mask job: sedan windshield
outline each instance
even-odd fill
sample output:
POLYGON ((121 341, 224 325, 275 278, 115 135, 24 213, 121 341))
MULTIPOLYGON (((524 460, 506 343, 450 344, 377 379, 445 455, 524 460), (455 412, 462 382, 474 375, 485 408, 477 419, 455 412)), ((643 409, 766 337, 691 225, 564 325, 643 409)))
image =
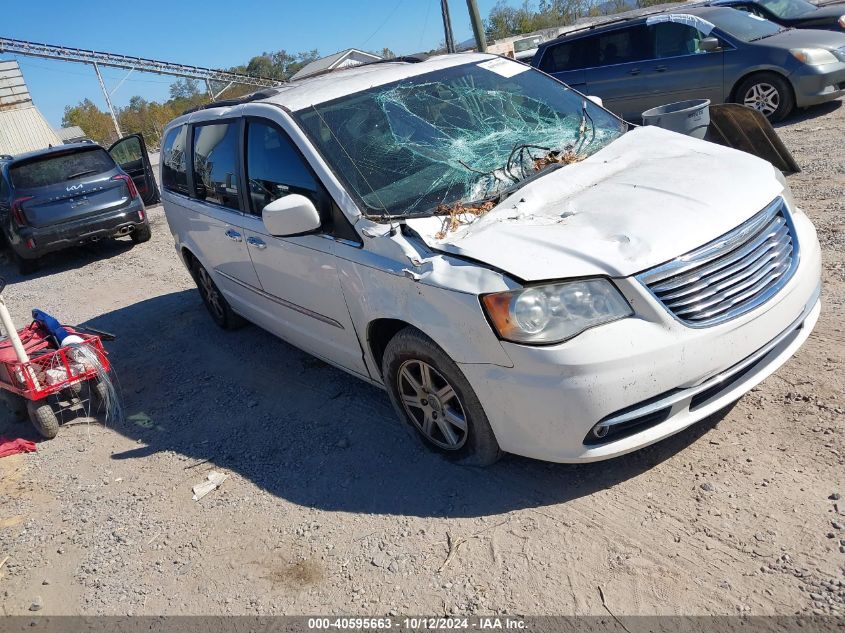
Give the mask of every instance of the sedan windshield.
POLYGON ((595 152, 625 132, 628 125, 550 77, 524 65, 504 59, 496 59, 438 70, 367 90, 298 111, 299 122, 334 171, 363 205, 362 210, 369 215, 414 215, 434 213, 438 206, 475 202, 498 197, 547 165, 572 163, 595 152))
POLYGON ((746 43, 762 39, 776 34, 782 30, 780 26, 770 21, 752 14, 737 10, 724 10, 706 16, 708 20, 730 35, 746 43))
POLYGON ((815 11, 818 7, 805 0, 759 0, 760 4, 780 18, 789 19, 795 18, 815 11))

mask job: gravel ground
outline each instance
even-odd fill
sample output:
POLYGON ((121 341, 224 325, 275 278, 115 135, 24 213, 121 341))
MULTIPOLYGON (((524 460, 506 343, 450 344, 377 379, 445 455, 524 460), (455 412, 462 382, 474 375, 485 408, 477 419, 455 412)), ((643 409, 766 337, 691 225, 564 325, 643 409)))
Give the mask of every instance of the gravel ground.
MULTIPOLYGON (((119 334, 111 345, 129 418, 114 428, 86 421, 66 425, 55 440, 39 443, 37 453, 0 459, 0 601, 2 613, 89 614, 606 614, 598 589, 615 614, 845 614, 845 482, 843 428, 843 302, 845 295, 843 218, 845 191, 845 108, 838 102, 792 119, 778 130, 805 171, 790 179, 797 198, 817 225, 825 259, 824 313, 814 333, 795 358, 729 410, 655 446, 609 462, 579 466, 553 465, 510 456, 482 472, 453 466, 412 442, 397 422, 384 393, 310 357, 254 326, 229 334, 214 327, 175 252, 161 208, 150 209, 154 240, 133 248, 129 242, 104 243, 54 256, 41 273, 24 281, 5 263, 0 271, 9 281, 4 296, 21 326, 33 307, 119 334), (195 503, 190 489, 213 469, 230 475, 221 488, 195 503)), ((33 429, 0 415, 0 434, 35 438, 33 429)))

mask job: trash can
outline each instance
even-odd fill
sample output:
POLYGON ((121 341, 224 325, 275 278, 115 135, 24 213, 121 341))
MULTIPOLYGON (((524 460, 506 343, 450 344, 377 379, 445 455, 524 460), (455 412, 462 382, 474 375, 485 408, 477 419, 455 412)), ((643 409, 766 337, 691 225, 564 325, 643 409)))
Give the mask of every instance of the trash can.
POLYGON ((643 124, 656 126, 700 139, 704 138, 710 122, 709 110, 710 100, 705 99, 683 101, 665 105, 650 109, 642 113, 643 124))

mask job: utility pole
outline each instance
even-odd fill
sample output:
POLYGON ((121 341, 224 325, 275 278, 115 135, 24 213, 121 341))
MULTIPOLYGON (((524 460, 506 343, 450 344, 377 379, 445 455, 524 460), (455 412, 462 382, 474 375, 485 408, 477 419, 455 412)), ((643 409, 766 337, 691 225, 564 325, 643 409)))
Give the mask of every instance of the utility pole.
POLYGON ((478 52, 487 52, 486 37, 476 1, 477 0, 467 0, 467 5, 469 12, 478 52))
POLYGON ((441 8, 444 26, 445 40, 447 53, 456 53, 449 11, 448 0, 441 0, 441 8))
POLYGON ((119 126, 118 122, 110 97, 109 93, 107 90, 101 74, 98 65, 95 61, 93 65, 108 107, 118 139, 122 137, 122 133, 119 126))

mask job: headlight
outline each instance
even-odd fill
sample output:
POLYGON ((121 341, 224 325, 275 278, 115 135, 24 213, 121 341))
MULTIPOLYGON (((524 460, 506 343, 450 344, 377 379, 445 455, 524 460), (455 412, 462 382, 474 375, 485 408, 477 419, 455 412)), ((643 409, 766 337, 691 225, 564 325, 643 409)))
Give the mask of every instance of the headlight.
POLYGON ((799 61, 808 65, 821 65, 838 62, 837 57, 829 50, 817 48, 800 48, 796 49, 790 49, 790 53, 799 61))
POLYGON ((845 29, 845 15, 843 15, 839 17, 838 22, 841 28, 845 29))
POLYGON ((526 287, 520 290, 483 295, 482 302, 494 327, 502 338, 513 342, 546 344, 560 342, 573 337, 589 328, 629 316, 633 314, 631 307, 613 284, 603 278, 526 287))

